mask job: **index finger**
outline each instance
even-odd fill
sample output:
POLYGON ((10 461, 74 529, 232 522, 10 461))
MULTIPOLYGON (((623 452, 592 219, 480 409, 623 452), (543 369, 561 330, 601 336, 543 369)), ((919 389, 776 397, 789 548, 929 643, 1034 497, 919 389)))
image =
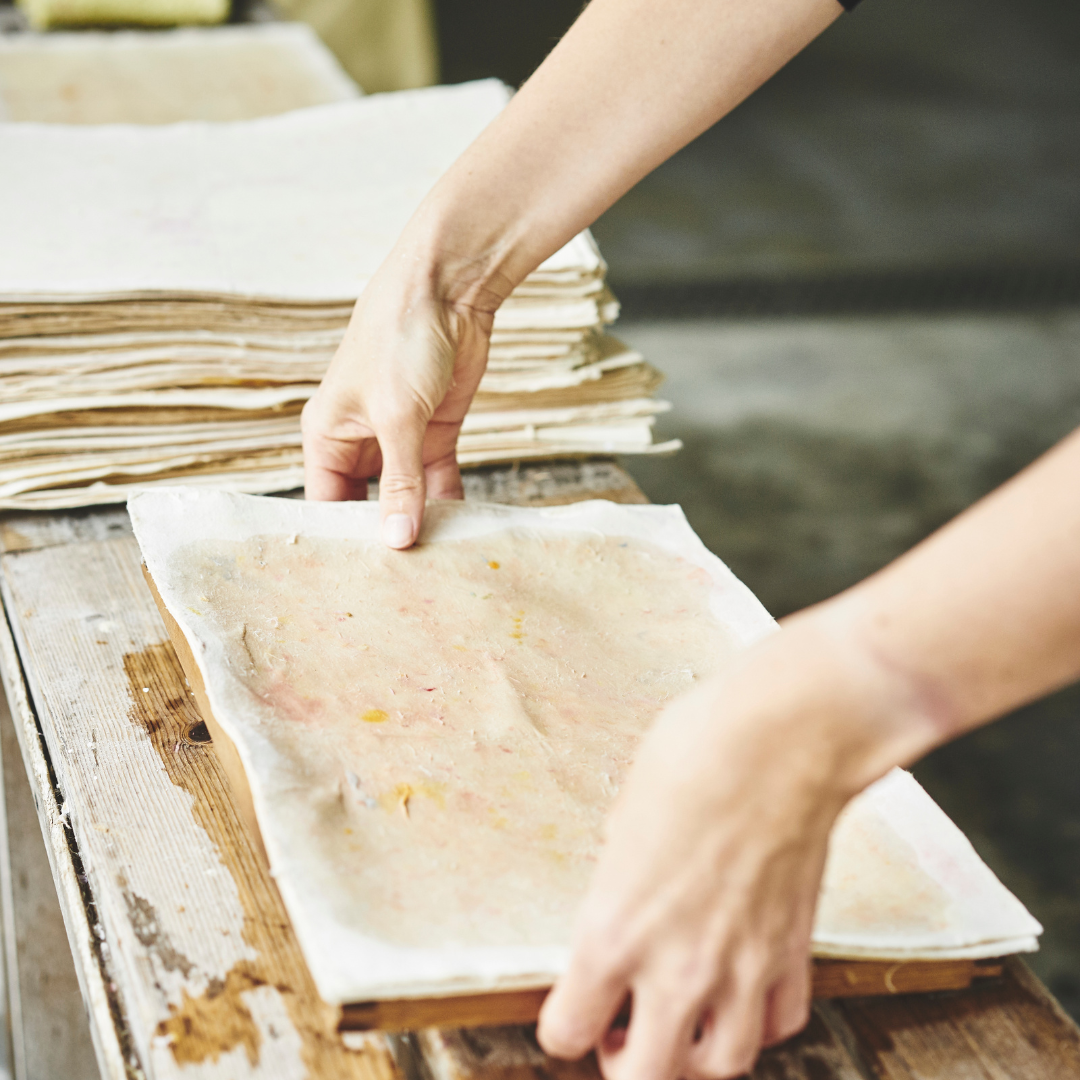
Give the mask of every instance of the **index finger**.
POLYGON ((555 1057, 576 1060, 598 1045, 616 1017, 629 991, 629 983, 625 975, 615 966, 596 955, 598 949, 587 947, 575 949, 569 968, 546 999, 541 1011, 537 1032, 538 1040, 545 1051, 555 1057))

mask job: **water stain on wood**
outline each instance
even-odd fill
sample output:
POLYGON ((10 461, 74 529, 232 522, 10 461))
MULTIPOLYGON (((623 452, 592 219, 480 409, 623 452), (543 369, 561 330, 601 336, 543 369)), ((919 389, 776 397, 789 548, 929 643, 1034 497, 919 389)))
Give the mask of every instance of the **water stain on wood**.
POLYGON ((120 884, 128 911, 128 917, 137 938, 143 946, 157 955, 166 971, 180 971, 185 978, 189 977, 194 967, 192 963, 185 955, 174 948, 165 932, 161 929, 157 914, 150 902, 126 888, 126 882, 121 880, 120 884))
MULTIPOLYGON (((159 1025, 158 1034, 170 1037, 171 1052, 179 1065, 213 1060, 241 1045, 253 1065, 259 1061, 261 1034, 243 995, 261 986, 272 986, 279 994, 302 1041, 302 1058, 310 1076, 363 1080, 401 1080, 386 1040, 368 1044, 361 1050, 348 1050, 337 1031, 338 1010, 321 1000, 304 961, 279 894, 258 859, 253 841, 235 811, 227 779, 209 743, 190 739, 187 734, 202 723, 171 643, 164 642, 124 655, 124 667, 130 687, 131 719, 146 732, 171 781, 192 795, 192 815, 214 843, 222 863, 236 883, 244 913, 244 940, 257 954, 257 960, 236 964, 223 979, 212 980, 200 995, 183 994, 180 1006, 170 1005, 171 1015, 159 1025)), ((137 935, 148 949, 155 949, 164 966, 172 963, 187 977, 174 944, 162 938, 152 907, 142 908, 134 896, 132 902, 137 935)))

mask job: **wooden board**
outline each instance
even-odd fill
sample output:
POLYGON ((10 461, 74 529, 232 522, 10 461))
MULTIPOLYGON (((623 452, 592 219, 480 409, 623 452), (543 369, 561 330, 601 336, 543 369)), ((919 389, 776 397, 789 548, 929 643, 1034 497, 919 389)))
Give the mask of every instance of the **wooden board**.
POLYGON ((140 570, 140 557, 134 538, 122 536, 5 554, 0 561, 4 602, 15 632, 19 656, 5 665, 10 697, 19 701, 18 660, 26 677, 18 712, 24 736, 41 735, 50 802, 45 818, 67 925, 90 1007, 101 1072, 109 1077, 333 1076, 393 1080, 399 1075, 386 1039, 367 1040, 359 1050, 348 1049, 336 1030, 338 1013, 319 999, 280 901, 233 804, 226 778, 211 749, 191 735, 201 721, 140 570))
MULTIPOLYGON (((0 515, 0 582, 8 620, 0 619, 0 660, 88 1011, 102 1077, 289 1080, 302 1076, 416 1080, 598 1080, 594 1059, 569 1064, 545 1057, 529 1027, 427 1028, 404 1035, 346 1033, 351 1051, 334 1031, 337 1011, 324 1012, 303 972, 293 980, 298 954, 282 909, 232 805, 227 779, 201 736, 196 712, 139 569, 139 556, 121 510, 56 515, 0 515), (276 982, 267 988, 287 1015, 277 1039, 266 1029, 265 988, 253 995, 235 975, 205 995, 196 969, 184 974, 182 960, 246 916, 257 956, 250 962, 276 982), (168 907, 199 876, 200 902, 188 925, 147 917, 168 907), (181 1063, 157 1025, 175 1017, 195 1037, 180 1039, 181 1063), (245 1019, 243 1005, 262 1037, 251 1065, 252 1026, 245 1019), (309 1021, 294 1024, 284 998, 305 998, 292 1006, 309 1021), (123 872, 136 901, 129 910, 118 874, 123 872), (118 625, 102 638, 97 629, 119 615, 118 625), (176 996, 188 1009, 169 1010, 176 996)), ((978 979, 968 991, 819 1000, 805 1032, 761 1056, 753 1080, 957 1080, 996 1080, 1080 1076, 1080 1032, 1019 960, 1009 959, 1001 979, 978 979)), ((594 473, 563 476, 547 469, 487 471, 483 494, 510 492, 547 501, 564 489, 576 498, 595 496, 599 483, 613 483, 628 502, 643 499, 624 472, 598 461, 594 473)), ((894 988, 904 987, 899 970, 890 976, 894 988)))

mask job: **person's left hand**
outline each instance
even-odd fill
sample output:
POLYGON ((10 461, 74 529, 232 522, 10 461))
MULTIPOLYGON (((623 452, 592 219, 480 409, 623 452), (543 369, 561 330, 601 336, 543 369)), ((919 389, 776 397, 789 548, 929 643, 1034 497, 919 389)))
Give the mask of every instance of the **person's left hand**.
POLYGON ((468 290, 449 274, 422 274, 405 242, 379 270, 359 298, 343 340, 319 388, 305 406, 302 415, 306 498, 316 500, 366 499, 369 479, 380 477, 379 497, 384 541, 393 548, 408 548, 419 535, 426 497, 457 500, 464 496, 455 450, 461 426, 485 368, 494 311, 501 297, 487 297, 487 306, 457 297, 468 290))

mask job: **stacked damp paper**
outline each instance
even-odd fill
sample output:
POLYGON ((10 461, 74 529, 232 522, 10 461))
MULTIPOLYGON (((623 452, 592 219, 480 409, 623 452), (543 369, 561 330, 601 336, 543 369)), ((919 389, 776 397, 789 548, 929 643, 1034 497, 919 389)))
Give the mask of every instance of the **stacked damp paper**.
MULTIPOLYGON (((508 90, 495 80, 368 97, 245 122, 83 127, 26 123, 0 125, 0 159, 16 165, 0 172, 0 202, 6 209, 0 252, 0 507, 54 508, 120 501, 136 489, 174 481, 259 493, 290 489, 303 483, 299 412, 324 373, 347 324, 352 305, 429 188, 508 101, 508 90)), ((661 377, 637 354, 603 332, 618 312, 604 281, 606 268, 589 233, 581 233, 528 277, 497 313, 488 369, 458 442, 463 465, 607 453, 658 452, 678 446, 652 443, 652 419, 667 405, 652 399, 661 377)))
POLYGON ((0 120, 78 124, 125 123, 159 124, 195 119, 221 121, 249 119, 359 97, 360 90, 310 28, 301 23, 264 23, 148 32, 132 30, 0 35, 0 120))

